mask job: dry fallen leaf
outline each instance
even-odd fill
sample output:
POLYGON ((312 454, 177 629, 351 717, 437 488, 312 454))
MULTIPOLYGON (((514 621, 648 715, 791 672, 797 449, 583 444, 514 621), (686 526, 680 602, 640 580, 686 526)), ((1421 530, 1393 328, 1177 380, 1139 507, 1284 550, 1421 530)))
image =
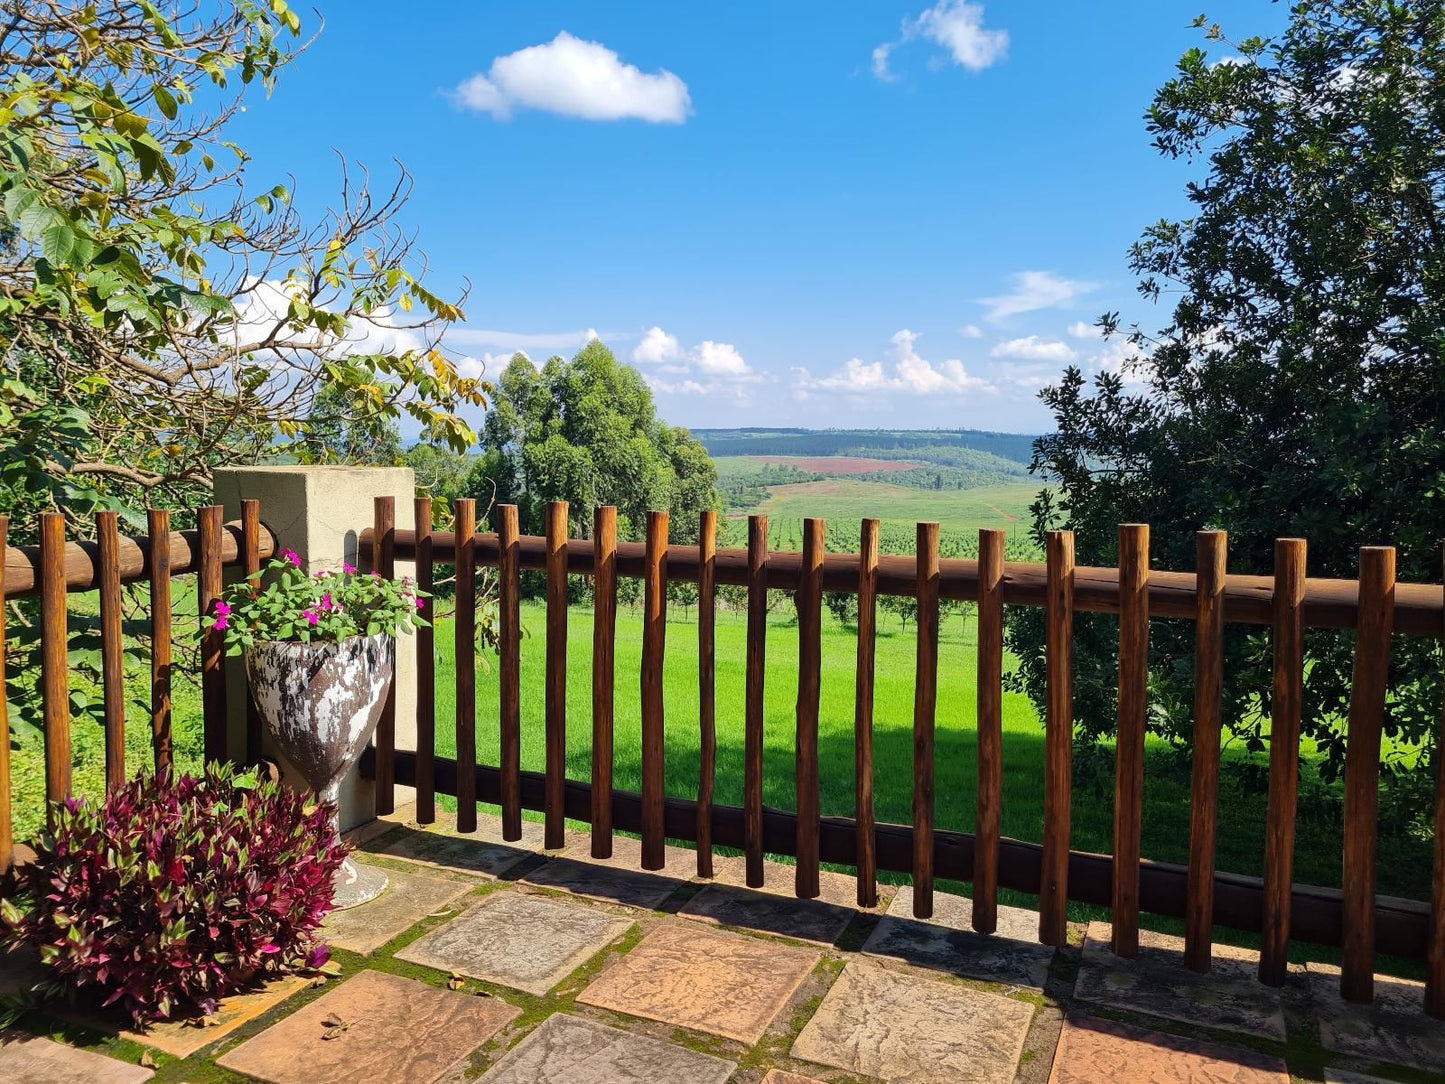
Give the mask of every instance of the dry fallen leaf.
POLYGON ((327 983, 327 977, 324 975, 318 975, 313 978, 309 984, 310 988, 319 988, 325 986, 327 983))
POLYGON ((460 989, 464 984, 464 979, 459 974, 453 973, 450 976, 447 983, 448 989, 455 991, 460 989))
POLYGON ((332 1040, 339 1037, 352 1026, 353 1021, 345 1021, 332 1012, 323 1019, 322 1024, 325 1029, 321 1037, 323 1041, 332 1040))
POLYGON ((143 1050, 140 1056, 139 1063, 141 1067, 152 1069, 157 1068, 158 1064, 154 1058, 148 1050, 143 1050))

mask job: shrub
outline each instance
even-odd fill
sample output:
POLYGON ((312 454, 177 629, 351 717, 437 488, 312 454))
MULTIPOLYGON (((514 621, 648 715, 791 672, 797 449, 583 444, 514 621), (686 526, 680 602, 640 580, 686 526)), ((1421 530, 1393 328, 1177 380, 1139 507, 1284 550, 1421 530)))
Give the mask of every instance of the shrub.
POLYGON ((54 808, 53 827, 35 840, 36 860, 13 871, 0 889, 1 939, 8 945, 33 944, 52 973, 48 990, 94 992, 108 1005, 119 1003, 139 1025, 193 1008, 212 1014, 218 999, 260 978, 300 967, 320 967, 329 953, 312 936, 332 904, 334 876, 347 850, 333 828, 329 806, 306 810, 304 797, 274 781, 257 783, 214 764, 200 777, 140 777, 113 791, 100 805, 73 798, 54 808))

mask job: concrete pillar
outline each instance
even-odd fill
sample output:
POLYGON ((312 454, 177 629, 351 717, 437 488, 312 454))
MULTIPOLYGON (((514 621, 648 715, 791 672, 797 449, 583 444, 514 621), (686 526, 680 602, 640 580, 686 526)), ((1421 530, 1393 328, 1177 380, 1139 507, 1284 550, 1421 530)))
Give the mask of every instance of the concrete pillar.
MULTIPOLYGON (((214 473, 215 500, 224 506, 227 521, 239 518, 242 499, 258 499, 261 521, 275 533, 280 549, 294 549, 308 571, 337 568, 344 562, 360 565, 358 548, 361 532, 374 523, 374 497, 391 495, 395 502, 396 528, 402 530, 413 529, 414 473, 407 467, 301 466, 219 467, 214 473)), ((396 746, 402 749, 415 749, 416 672, 413 638, 409 633, 398 638, 396 676, 396 746)), ((246 709, 241 659, 228 657, 228 726, 230 754, 237 761, 244 755, 246 709)), ((343 830, 374 819, 373 787, 354 770, 341 789, 340 818, 343 830)), ((396 787, 396 805, 413 800, 411 788, 396 787)), ((288 769, 267 737, 262 741, 266 754, 288 769)), ((414 575, 414 563, 397 561, 397 576, 414 575)))

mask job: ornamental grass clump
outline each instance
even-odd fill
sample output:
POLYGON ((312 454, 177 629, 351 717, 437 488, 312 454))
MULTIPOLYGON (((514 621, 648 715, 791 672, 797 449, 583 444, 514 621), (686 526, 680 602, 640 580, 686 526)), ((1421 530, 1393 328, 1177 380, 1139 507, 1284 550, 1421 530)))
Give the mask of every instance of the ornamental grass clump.
POLYGON ((93 993, 106 1005, 120 1005, 138 1025, 197 1010, 210 1016, 220 998, 277 973, 321 968, 330 953, 313 935, 333 903, 333 878, 347 850, 334 828, 329 806, 306 809, 304 797, 274 781, 255 782, 222 765, 210 765, 202 777, 141 777, 113 790, 100 805, 71 797, 53 808, 53 825, 35 841, 36 860, 13 871, 0 887, 0 943, 34 945, 51 974, 43 993, 93 993))
POLYGON ((228 654, 239 654, 256 643, 269 641, 338 642, 357 635, 395 634, 427 623, 418 616, 426 593, 419 591, 409 577, 397 581, 372 573, 364 574, 348 563, 339 570, 323 570, 307 576, 296 553, 288 549, 267 565, 267 585, 254 595, 245 580, 232 585, 222 600, 217 601, 210 620, 212 627, 224 632, 228 654))

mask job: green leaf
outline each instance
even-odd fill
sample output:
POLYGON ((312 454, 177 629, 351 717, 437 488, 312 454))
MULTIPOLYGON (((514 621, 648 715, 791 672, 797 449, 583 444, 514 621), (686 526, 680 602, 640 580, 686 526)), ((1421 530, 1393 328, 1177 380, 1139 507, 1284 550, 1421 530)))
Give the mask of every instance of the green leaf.
POLYGON ((167 119, 174 119, 178 112, 176 98, 163 86, 157 85, 153 88, 153 96, 158 107, 167 119))
POLYGON ((53 265, 68 264, 76 243, 76 236, 69 220, 58 211, 52 211, 51 217, 42 230, 39 238, 43 254, 53 265))

